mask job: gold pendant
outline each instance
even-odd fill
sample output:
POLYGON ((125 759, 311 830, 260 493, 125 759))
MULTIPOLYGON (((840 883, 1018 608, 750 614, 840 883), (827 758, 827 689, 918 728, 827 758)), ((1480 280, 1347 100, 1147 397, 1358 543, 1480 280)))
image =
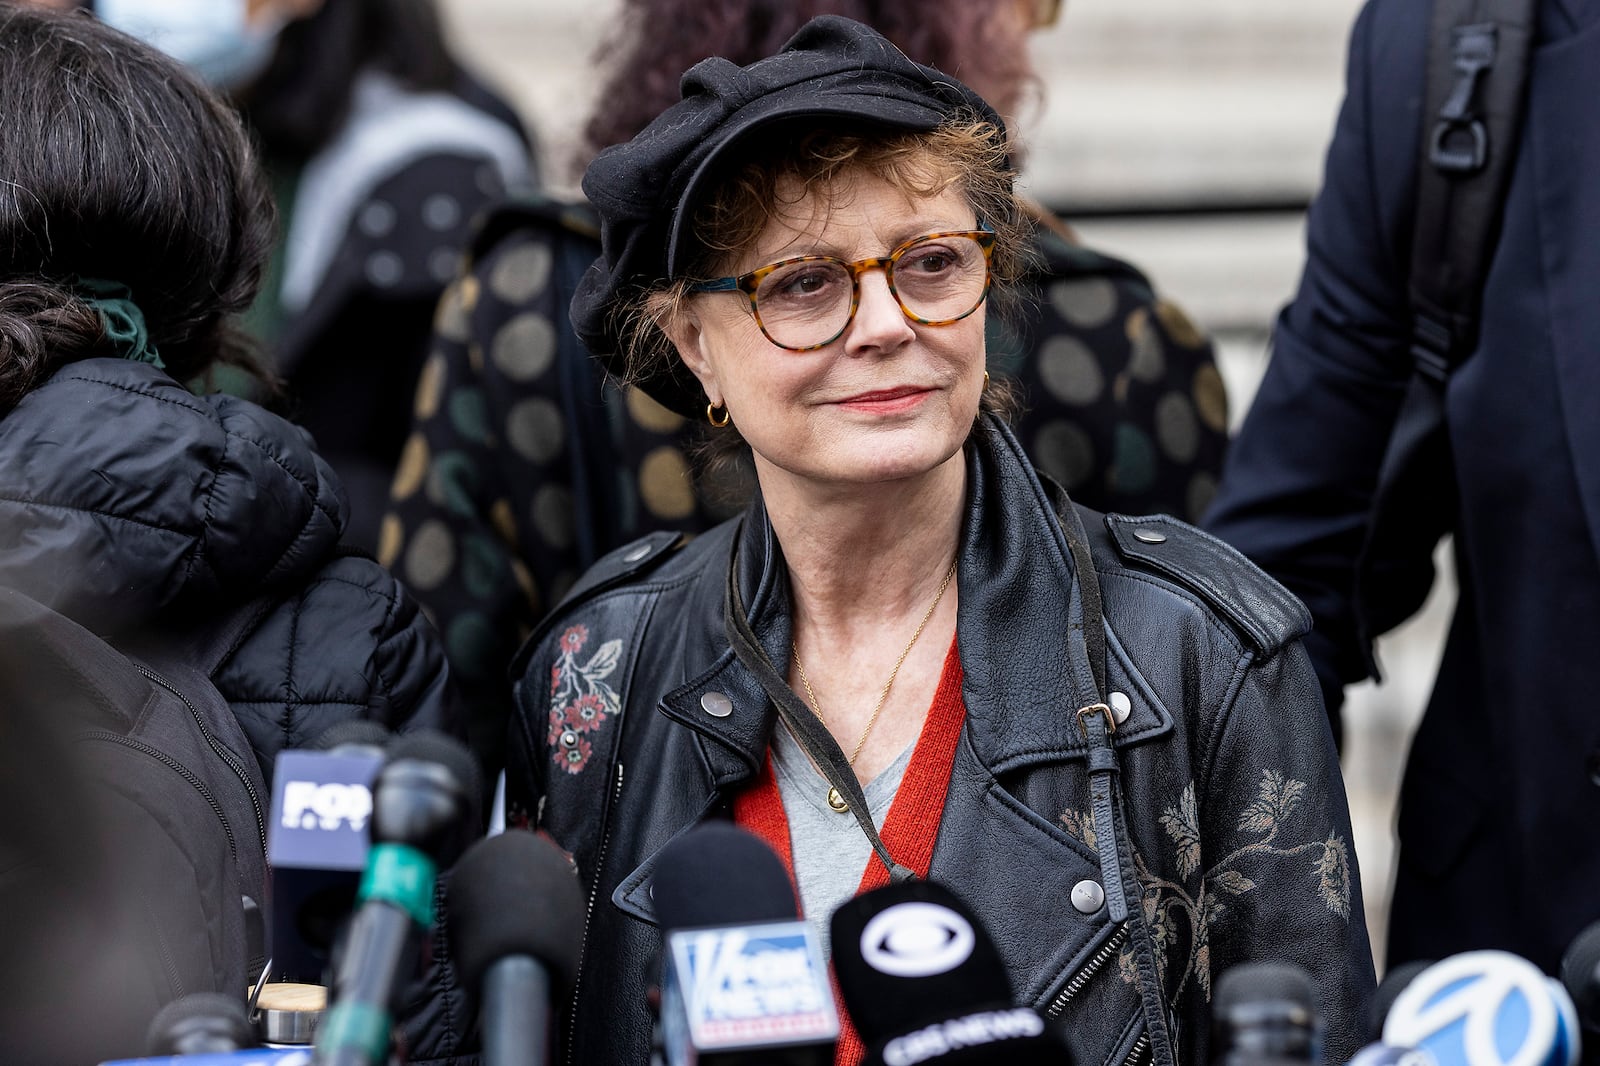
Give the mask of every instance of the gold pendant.
POLYGON ((848 812, 849 808, 847 803, 835 787, 830 787, 827 797, 827 801, 830 808, 836 812, 840 813, 844 813, 848 812))

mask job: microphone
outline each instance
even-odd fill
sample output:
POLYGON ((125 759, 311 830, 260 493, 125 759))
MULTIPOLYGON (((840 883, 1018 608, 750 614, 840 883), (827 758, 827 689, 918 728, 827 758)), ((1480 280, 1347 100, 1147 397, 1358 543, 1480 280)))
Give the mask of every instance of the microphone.
POLYGON ((668 1066, 827 1066, 832 1062, 838 1034, 838 1021, 818 938, 809 923, 799 919, 794 890, 782 861, 756 836, 725 822, 711 822, 686 832, 661 850, 650 889, 665 937, 659 1035, 668 1066))
POLYGON ((317 737, 308 748, 282 751, 276 758, 268 826, 267 858, 272 874, 270 953, 273 960, 268 982, 326 983, 325 971, 337 929, 351 914, 368 850, 367 828, 372 809, 371 784, 383 762, 384 748, 392 736, 384 727, 368 720, 350 720, 334 726, 317 737))
POLYGON ((1573 1001, 1583 1031, 1591 1035, 1600 1034, 1600 921, 1587 926, 1571 943, 1560 961, 1560 981, 1573 1001))
POLYGON ((194 1056, 203 1054, 230 1053, 255 1043, 244 1002, 222 993, 203 992, 190 994, 167 1004, 153 1017, 147 1033, 146 1044, 150 1056, 194 1056))
POLYGON ((550 1061, 552 988, 570 989, 577 975, 585 915, 584 896, 571 863, 551 841, 524 830, 510 830, 472 845, 457 864, 446 890, 452 945, 467 987, 478 993, 484 1066, 534 1066, 550 1061))
POLYGON ((372 787, 371 843, 343 956, 336 965, 330 1007, 317 1029, 313 1062, 319 1066, 380 1066, 389 1056, 392 1004, 403 977, 417 962, 421 939, 433 924, 433 896, 438 869, 461 853, 467 825, 477 826, 476 803, 481 793, 477 765, 465 746, 439 732, 420 731, 397 738, 372 787))
POLYGON ((837 908, 830 924, 834 971, 844 1003, 866 1049, 865 1066, 975 1066, 999 1064, 1064 1066, 1072 1060, 1063 1036, 1034 1009, 1016 1004, 999 951, 973 911, 944 886, 930 881, 908 881, 861 894, 837 908))
POLYGON ((1428 959, 1408 962, 1389 970, 1378 984, 1368 1014, 1368 1040, 1381 1042, 1384 1023, 1397 997, 1415 977, 1434 964, 1436 960, 1428 959))
POLYGON ((1263 1066, 1267 1064, 1318 1063, 1323 1062, 1322 1027, 1315 1011, 1311 978, 1301 967, 1291 963, 1268 960, 1241 964, 1223 973, 1218 980, 1213 1001, 1212 1060, 1222 1066, 1263 1066))
POLYGON ((1397 994, 1382 1027, 1384 1044, 1413 1048, 1428 1055, 1440 1066, 1576 1066, 1580 1052, 1579 1021, 1572 1000, 1561 985, 1524 959, 1503 951, 1483 950, 1454 955, 1427 967, 1397 994))

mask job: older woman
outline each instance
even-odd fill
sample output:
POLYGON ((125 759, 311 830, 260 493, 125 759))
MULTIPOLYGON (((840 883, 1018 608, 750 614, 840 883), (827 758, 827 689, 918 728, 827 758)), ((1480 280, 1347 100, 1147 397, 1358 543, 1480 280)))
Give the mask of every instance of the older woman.
POLYGON ((594 893, 567 1051, 575 1062, 645 1062, 648 1052, 647 972, 660 940, 649 890, 654 857, 671 838, 705 818, 728 817, 764 835, 791 864, 807 916, 819 921, 851 894, 909 873, 946 882, 983 916, 1021 996, 1071 1026, 1086 1062, 1204 1062, 1212 976, 1248 958, 1283 957, 1307 967, 1320 988, 1331 1058, 1351 1050, 1372 974, 1338 763, 1302 647, 1303 608, 1227 548, 1170 518, 1137 520, 1082 511, 1034 474, 1001 419, 984 364, 990 288, 1015 272, 1020 233, 1000 118, 963 84, 910 61, 865 26, 833 16, 812 21, 779 55, 744 68, 709 59, 686 76, 683 99, 631 142, 599 155, 584 182, 604 224, 604 249, 574 301, 573 317, 588 344, 668 408, 700 416, 751 451, 760 495, 744 515, 687 543, 660 533, 616 551, 589 572, 526 649, 508 772, 512 818, 541 825, 571 852, 594 893))

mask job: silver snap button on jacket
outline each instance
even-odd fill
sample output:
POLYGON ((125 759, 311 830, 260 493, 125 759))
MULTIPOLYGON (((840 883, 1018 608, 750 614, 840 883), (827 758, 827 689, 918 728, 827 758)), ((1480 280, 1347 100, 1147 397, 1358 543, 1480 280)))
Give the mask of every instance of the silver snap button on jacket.
POLYGON ((1105 895, 1103 888, 1099 883, 1093 880, 1086 879, 1076 883, 1071 892, 1071 900, 1076 909, 1085 914, 1090 914, 1099 910, 1104 903, 1105 895))
POLYGON ((1127 694, 1119 691, 1113 691, 1108 694, 1108 702, 1111 708, 1116 724, 1121 725, 1129 716, 1131 712, 1131 701, 1127 694))
POLYGON ((708 692, 701 697, 700 703, 703 710, 709 715, 719 718, 725 718, 732 714, 733 706, 730 698, 721 692, 708 692))
POLYGON ((1143 527, 1134 530, 1132 536, 1142 543, 1154 545, 1164 543, 1167 538, 1165 534, 1156 529, 1143 527))

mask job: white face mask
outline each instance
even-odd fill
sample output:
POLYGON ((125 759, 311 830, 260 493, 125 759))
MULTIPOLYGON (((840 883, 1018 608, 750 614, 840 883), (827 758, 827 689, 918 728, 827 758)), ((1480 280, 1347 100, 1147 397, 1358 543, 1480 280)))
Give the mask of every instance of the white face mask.
POLYGON ((273 58, 282 20, 259 20, 253 26, 247 16, 248 0, 94 0, 93 7, 100 20, 157 48, 194 70, 210 87, 226 91, 246 86, 263 72, 273 58))

